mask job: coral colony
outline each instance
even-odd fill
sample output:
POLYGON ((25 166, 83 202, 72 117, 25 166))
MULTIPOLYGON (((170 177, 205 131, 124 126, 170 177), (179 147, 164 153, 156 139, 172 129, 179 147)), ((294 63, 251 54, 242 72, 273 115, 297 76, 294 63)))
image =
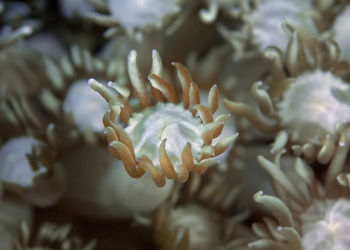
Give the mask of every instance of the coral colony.
POLYGON ((31 0, 7 0, 0 3, 0 250, 236 250, 252 249, 279 250, 350 250, 350 100, 350 2, 346 0, 31 0))

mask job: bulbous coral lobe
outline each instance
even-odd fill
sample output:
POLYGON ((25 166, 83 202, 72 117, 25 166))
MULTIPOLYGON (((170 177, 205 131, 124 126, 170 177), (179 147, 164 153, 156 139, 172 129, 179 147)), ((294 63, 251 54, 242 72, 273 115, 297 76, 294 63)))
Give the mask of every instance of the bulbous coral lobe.
MULTIPOLYGON (((208 100, 208 106, 201 105, 199 90, 196 83, 194 83, 187 69, 179 63, 173 63, 177 70, 182 89, 182 102, 178 104, 176 91, 172 84, 165 80, 160 75, 162 70, 160 57, 157 52, 153 50, 153 66, 152 71, 159 74, 151 73, 148 78, 151 84, 152 96, 149 92, 139 72, 136 62, 136 51, 131 51, 129 55, 128 67, 129 75, 141 108, 141 112, 134 112, 127 99, 122 94, 120 98, 115 96, 105 87, 94 80, 89 81, 91 87, 102 95, 109 103, 110 111, 106 113, 103 119, 110 151, 117 158, 123 160, 125 168, 129 175, 136 178, 140 177, 147 171, 151 173, 153 179, 158 186, 164 186, 165 178, 178 180, 182 182, 188 181, 189 171, 203 173, 211 165, 218 161, 214 157, 226 151, 237 136, 237 134, 221 139, 216 145, 212 145, 212 140, 220 135, 224 126, 224 121, 230 115, 221 115, 214 119, 213 115, 217 109, 219 104, 218 88, 214 85, 210 90, 208 100), (119 117, 127 125, 125 129, 115 120, 119 117), (195 116, 198 111, 199 118, 195 116)), ((114 88, 118 93, 117 84, 114 88)))

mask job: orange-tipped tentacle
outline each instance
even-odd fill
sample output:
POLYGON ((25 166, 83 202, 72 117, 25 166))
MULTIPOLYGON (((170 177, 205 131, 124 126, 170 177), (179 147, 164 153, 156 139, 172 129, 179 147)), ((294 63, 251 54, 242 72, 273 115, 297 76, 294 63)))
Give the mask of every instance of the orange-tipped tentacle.
POLYGON ((156 185, 160 187, 164 186, 166 182, 163 174, 159 169, 155 167, 150 159, 146 156, 142 156, 141 158, 140 156, 139 164, 140 168, 141 168, 150 173, 153 180, 156 184, 156 185))
POLYGON ((177 103, 177 99, 176 92, 174 88, 170 83, 165 80, 154 74, 150 74, 148 79, 150 80, 152 86, 156 89, 160 91, 164 96, 168 102, 170 102, 177 103))
POLYGON ((106 127, 104 132, 107 138, 107 140, 108 144, 109 144, 114 141, 118 141, 118 137, 116 133, 112 127, 106 127))
POLYGON ((180 164, 179 166, 178 164, 178 173, 177 180, 181 182, 182 183, 186 182, 188 180, 189 176, 189 171, 184 165, 180 164))
MULTIPOLYGON (((227 119, 231 118, 232 115, 230 114, 223 114, 216 117, 215 122, 221 122, 223 125, 224 123, 227 119)), ((213 132, 213 138, 214 138, 218 137, 221 133, 224 127, 225 126, 222 126, 218 128, 218 129, 213 132)))
POLYGON ((224 125, 223 122, 218 121, 216 122, 209 123, 205 125, 204 125, 201 131, 201 135, 205 146, 211 144, 213 137, 214 132, 218 130, 218 129, 222 129, 224 125))
POLYGON ((214 148, 215 150, 215 154, 216 156, 221 154, 227 150, 235 140, 238 136, 238 133, 237 133, 233 135, 228 137, 223 138, 216 144, 214 148))
POLYGON ((134 149, 132 141, 128 135, 125 131, 120 125, 113 123, 111 123, 111 126, 117 135, 119 139, 119 141, 125 145, 129 150, 134 160, 135 160, 135 156, 134 149))
POLYGON ((211 157, 215 156, 215 150, 213 146, 209 145, 205 145, 202 149, 201 155, 201 159, 211 158, 211 157))
POLYGON ((136 178, 138 178, 142 176, 145 172, 144 170, 140 168, 136 168, 136 164, 133 157, 131 153, 126 145, 118 141, 114 141, 109 144, 109 148, 110 152, 114 155, 116 154, 120 156, 122 161, 123 161, 125 169, 130 176, 136 178))
POLYGON ((204 159, 199 162, 196 166, 196 167, 194 171, 200 174, 203 174, 208 168, 210 166, 218 163, 218 160, 215 158, 206 158, 208 159, 204 159))
POLYGON ((176 178, 176 173, 174 168, 167 154, 165 147, 166 139, 164 139, 161 144, 159 150, 159 162, 160 166, 162 169, 164 174, 167 178, 172 179, 176 178))
POLYGON ((193 170, 195 166, 194 167, 194 162, 192 153, 191 148, 191 144, 189 143, 187 143, 182 152, 182 154, 181 156, 182 162, 187 169, 192 170, 193 170))
POLYGON ((196 113, 196 110, 193 110, 192 107, 198 104, 200 104, 200 95, 198 87, 196 83, 192 82, 191 81, 189 90, 190 108, 191 113, 192 111, 193 117, 196 113))
POLYGON ((181 84, 182 90, 182 101, 184 104, 184 108, 187 109, 189 108, 190 102, 190 85, 192 81, 192 78, 189 72, 186 67, 181 64, 181 63, 174 62, 171 64, 175 66, 177 70, 177 74, 181 84))
POLYGON ((204 124, 205 124, 209 123, 213 121, 213 117, 212 114, 208 108, 200 104, 198 104, 193 107, 193 108, 198 111, 200 119, 201 119, 204 124))
POLYGON ((211 87, 211 88, 208 95, 208 107, 211 113, 214 114, 217 110, 219 106, 219 92, 216 84, 211 87))

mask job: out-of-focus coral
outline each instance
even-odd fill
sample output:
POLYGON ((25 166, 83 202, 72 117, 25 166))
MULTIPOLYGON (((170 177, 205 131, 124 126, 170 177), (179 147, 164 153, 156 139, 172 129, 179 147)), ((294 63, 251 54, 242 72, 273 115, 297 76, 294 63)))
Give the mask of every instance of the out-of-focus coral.
POLYGON ((60 161, 61 165, 64 166, 65 173, 67 177, 67 192, 63 200, 63 204, 68 210, 72 210, 79 214, 96 219, 120 219, 131 218, 138 215, 146 215, 152 212, 170 196, 173 188, 173 182, 169 182, 162 188, 158 188, 154 183, 150 175, 146 174, 139 179, 130 178, 124 170, 122 161, 118 160, 111 156, 106 148, 96 147, 82 147, 65 154, 60 161), (78 180, 74 177, 83 173, 78 180))
MULTIPOLYGON (((261 165, 270 175, 276 196, 265 195, 262 191, 257 192, 254 197, 255 201, 264 205, 272 214, 274 218, 264 217, 261 223, 257 223, 253 225, 253 230, 261 239, 248 245, 253 248, 264 249, 346 249, 349 244, 348 239, 346 236, 349 229, 349 215, 348 211, 350 203, 348 187, 348 181, 344 178, 346 174, 338 175, 343 171, 349 171, 345 167, 346 158, 343 156, 336 155, 330 163, 325 175, 325 180, 321 182, 315 175, 311 167, 306 164, 301 158, 295 158, 294 169, 296 175, 293 177, 281 170, 280 161, 281 152, 272 162, 259 155, 258 160, 261 165)), ((349 128, 346 129, 346 136, 342 138, 337 147, 337 151, 349 151, 349 128)))
POLYGON ((225 104, 233 113, 246 118, 257 128, 266 133, 277 133, 271 152, 276 153, 288 143, 292 145, 292 149, 296 155, 303 155, 309 161, 317 160, 321 163, 327 163, 332 158, 339 135, 339 127, 349 122, 343 112, 348 108, 349 99, 347 93, 349 89, 348 84, 336 76, 337 72, 339 51, 333 41, 315 42, 313 49, 309 48, 302 41, 296 32, 288 43, 288 49, 284 55, 277 49, 269 49, 264 51, 274 64, 274 71, 266 78, 267 87, 261 82, 256 82, 252 87, 252 95, 259 107, 258 112, 246 104, 224 100, 225 104))
POLYGON ((19 137, 13 138, 6 142, 0 149, 0 158, 1 162, 0 173, 0 178, 4 186, 5 190, 19 197, 30 204, 33 204, 39 206, 49 206, 55 204, 61 197, 65 189, 65 179, 63 171, 59 166, 50 164, 50 161, 54 158, 48 153, 43 150, 45 142, 37 140, 32 137, 29 136, 25 137, 19 137))
POLYGON ((80 238, 76 236, 71 236, 71 225, 58 225, 51 223, 44 223, 34 235, 32 231, 28 228, 27 224, 23 222, 19 227, 17 239, 14 244, 15 248, 19 250, 29 249, 40 250, 38 249, 59 250, 94 250, 96 245, 96 241, 92 240, 87 243, 83 243, 84 241, 80 238))

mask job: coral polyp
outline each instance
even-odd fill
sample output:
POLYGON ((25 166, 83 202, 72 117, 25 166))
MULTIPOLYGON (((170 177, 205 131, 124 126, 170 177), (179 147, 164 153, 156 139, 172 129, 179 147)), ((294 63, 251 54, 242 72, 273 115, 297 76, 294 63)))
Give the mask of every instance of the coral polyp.
POLYGON ((300 216, 303 223, 302 230, 304 236, 302 243, 304 249, 316 250, 317 249, 346 249, 350 245, 350 241, 347 236, 350 229, 349 223, 350 217, 350 199, 343 199, 331 200, 315 201, 312 207, 311 207, 300 216))
POLYGON ((272 133, 277 132, 271 152, 276 153, 288 144, 296 155, 302 155, 309 161, 316 161, 325 164, 332 158, 335 146, 340 135, 341 127, 346 125, 350 120, 347 114, 350 106, 349 84, 335 74, 337 73, 339 51, 336 44, 331 41, 321 42, 315 42, 315 48, 311 49, 302 41, 295 31, 289 42, 288 49, 284 55, 277 49, 270 48, 265 51, 266 57, 270 59, 273 64, 273 68, 270 75, 266 79, 266 84, 257 81, 252 87, 252 94, 259 107, 259 112, 246 104, 224 100, 224 104, 235 114, 245 117, 258 129, 266 133, 272 133))
POLYGON ((164 186, 165 178, 178 180, 184 182, 188 179, 190 170, 201 174, 211 165, 217 163, 216 157, 227 150, 238 134, 232 135, 222 139, 214 145, 211 145, 214 138, 219 136, 224 126, 224 121, 229 115, 221 115, 214 120, 213 115, 218 108, 219 100, 218 88, 214 85, 210 90, 208 100, 208 106, 201 105, 199 90, 185 67, 179 63, 173 63, 177 71, 182 86, 182 100, 179 104, 175 87, 170 83, 161 77, 162 71, 162 63, 158 53, 153 50, 153 61, 152 72, 148 77, 152 94, 150 94, 136 64, 136 51, 131 51, 128 60, 128 71, 141 111, 135 112, 128 100, 131 91, 111 82, 110 86, 120 93, 120 97, 115 95, 103 85, 94 80, 89 81, 90 86, 97 91, 108 101, 111 110, 104 115, 104 124, 110 151, 117 158, 122 160, 129 175, 136 178, 141 177, 146 171, 150 173, 157 186, 164 186), (125 128, 115 120, 119 117, 125 128), (195 116, 198 111, 199 117, 195 116))
POLYGON ((336 125, 350 122, 350 115, 348 115, 350 110, 350 85, 338 77, 329 72, 317 70, 312 72, 308 72, 297 77, 295 81, 284 94, 283 99, 277 105, 277 111, 281 120, 281 124, 291 136, 292 140, 303 143, 311 142, 315 144, 320 144, 320 139, 328 134, 336 134, 336 125), (309 129, 311 125, 313 129, 309 129))
MULTIPOLYGON (((271 177, 276 196, 266 195, 261 191, 256 193, 254 196, 255 201, 265 206, 274 217, 263 217, 263 222, 253 224, 253 230, 261 239, 250 244, 250 248, 267 249, 314 249, 312 250, 321 249, 325 250, 332 249, 347 249, 349 244, 349 240, 347 236, 349 230, 350 208, 350 200, 348 187, 348 183, 344 182, 344 174, 339 174, 344 170, 345 159, 341 157, 335 157, 330 164, 326 172, 326 176, 324 182, 317 179, 312 169, 306 162, 299 158, 294 158, 294 167, 293 171, 287 171, 281 168, 280 158, 280 154, 272 162, 261 156, 258 157, 258 161, 271 177)), ((349 142, 347 141, 338 146, 338 149, 343 148, 348 151, 349 142)), ((290 170, 293 166, 286 166, 290 170)))

